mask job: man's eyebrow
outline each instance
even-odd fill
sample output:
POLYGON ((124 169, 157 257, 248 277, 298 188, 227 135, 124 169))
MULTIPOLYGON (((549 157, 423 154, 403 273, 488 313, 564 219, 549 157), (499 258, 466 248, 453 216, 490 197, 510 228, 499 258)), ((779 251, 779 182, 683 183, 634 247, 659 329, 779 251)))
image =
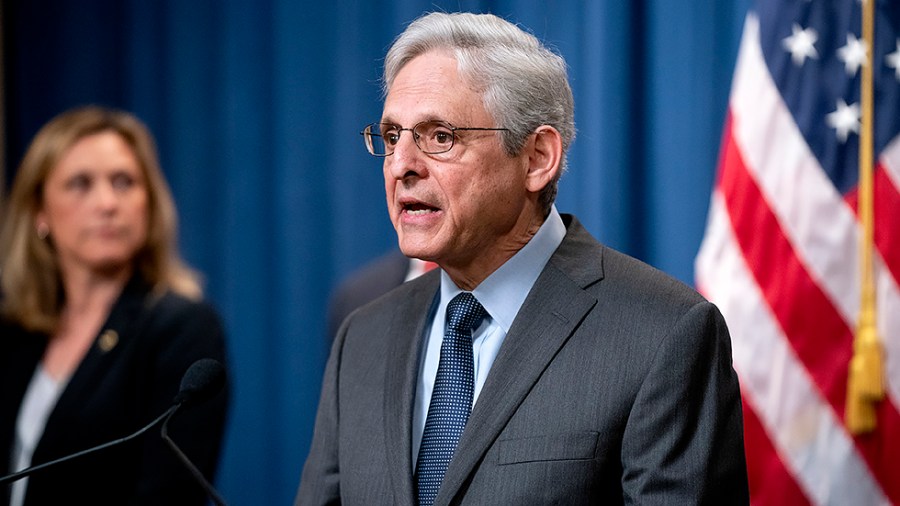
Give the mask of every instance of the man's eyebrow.
POLYGON ((455 122, 447 120, 446 117, 431 113, 430 113, 422 116, 411 124, 407 126, 402 125, 398 122, 394 120, 389 116, 382 117, 379 123, 384 123, 403 127, 407 128, 411 128, 415 125, 424 122, 440 122, 449 124, 455 126, 455 122))

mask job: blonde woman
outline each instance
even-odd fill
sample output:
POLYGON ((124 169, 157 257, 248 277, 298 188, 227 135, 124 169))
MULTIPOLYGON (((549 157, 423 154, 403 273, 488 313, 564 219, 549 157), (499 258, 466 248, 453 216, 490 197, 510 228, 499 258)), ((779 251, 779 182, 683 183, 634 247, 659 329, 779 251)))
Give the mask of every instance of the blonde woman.
MULTIPOLYGON (((130 113, 86 106, 58 115, 40 130, 27 150, 12 187, 0 242, 0 475, 35 465, 127 435, 144 426, 170 406, 186 368, 201 357, 225 360, 224 332, 218 314, 202 300, 197 275, 186 267, 176 251, 176 211, 158 163, 154 142, 147 128, 130 113)), ((157 431, 150 431, 137 440, 41 471, 0 492, 13 505, 48 504, 204 504, 204 494, 161 441, 157 431)), ((216 468, 227 407, 226 391, 208 403, 186 410, 173 420, 170 431, 173 438, 211 481, 216 468)))

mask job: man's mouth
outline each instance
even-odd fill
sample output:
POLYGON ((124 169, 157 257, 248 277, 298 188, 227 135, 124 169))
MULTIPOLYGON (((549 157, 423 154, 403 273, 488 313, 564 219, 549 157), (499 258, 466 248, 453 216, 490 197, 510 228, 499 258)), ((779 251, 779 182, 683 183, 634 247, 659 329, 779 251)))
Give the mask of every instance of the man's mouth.
POLYGON ((419 216, 435 212, 436 212, 440 209, 418 202, 411 202, 403 205, 403 211, 408 214, 414 216, 419 216))

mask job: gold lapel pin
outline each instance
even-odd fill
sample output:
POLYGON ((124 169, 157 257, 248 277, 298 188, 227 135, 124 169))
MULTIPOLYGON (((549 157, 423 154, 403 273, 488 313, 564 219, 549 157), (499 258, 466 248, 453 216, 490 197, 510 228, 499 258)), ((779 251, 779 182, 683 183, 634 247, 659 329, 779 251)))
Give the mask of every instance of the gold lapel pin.
POLYGON ((114 348, 118 344, 119 338, 118 334, 115 330, 107 329, 101 335, 98 342, 98 345, 103 352, 108 352, 114 348))

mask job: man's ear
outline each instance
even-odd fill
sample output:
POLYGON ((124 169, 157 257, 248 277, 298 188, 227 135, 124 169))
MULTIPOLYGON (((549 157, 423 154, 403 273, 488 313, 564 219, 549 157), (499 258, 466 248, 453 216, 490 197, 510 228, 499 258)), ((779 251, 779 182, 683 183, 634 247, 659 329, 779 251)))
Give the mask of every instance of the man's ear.
POLYGON ((560 164, 562 156, 562 141, 560 133, 553 127, 548 125, 542 125, 535 130, 532 149, 530 151, 528 172, 526 176, 526 189, 530 192, 538 193, 551 182, 557 175, 560 169, 560 164))

